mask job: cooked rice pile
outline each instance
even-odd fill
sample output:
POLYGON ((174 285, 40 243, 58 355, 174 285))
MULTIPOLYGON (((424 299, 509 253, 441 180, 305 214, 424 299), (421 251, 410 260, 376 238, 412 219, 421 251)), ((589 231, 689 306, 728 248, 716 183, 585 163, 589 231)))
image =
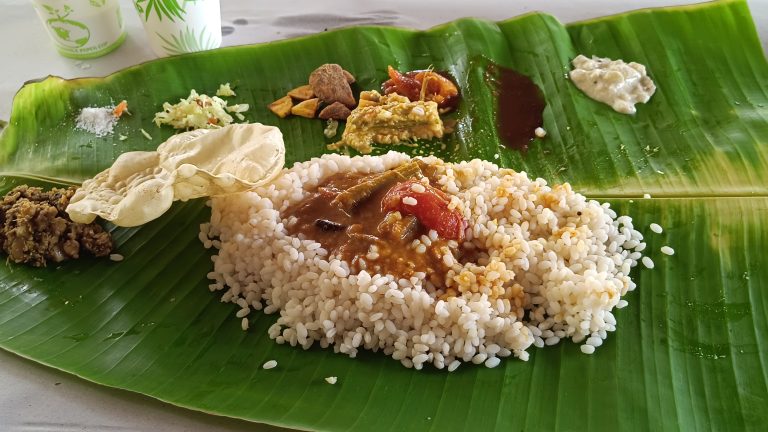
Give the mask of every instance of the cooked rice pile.
POLYGON ((222 301, 236 303, 245 329, 251 309, 281 314, 268 333, 275 341, 308 348, 315 343, 353 357, 362 349, 384 352, 408 367, 420 369, 427 363, 454 371, 463 361, 495 367, 501 358, 513 355, 526 361, 529 347, 555 344, 565 337, 582 344, 581 351, 591 354, 617 325, 611 309, 627 305, 621 297, 636 287, 628 275, 641 256, 645 244, 627 216, 618 217, 608 206, 574 193, 568 184, 549 187, 543 179, 531 180, 525 175, 480 160, 451 164, 432 158, 423 159, 437 166, 438 187, 453 196, 451 205, 462 211, 469 224, 465 246, 481 251, 476 263, 461 264, 448 255, 443 258, 452 266, 445 289, 457 291, 454 297, 425 284, 423 274, 399 281, 389 275, 351 274, 347 263, 329 256, 317 241, 289 236, 284 227, 292 221, 281 218, 281 212, 307 196, 321 181, 338 172, 356 171, 369 174, 393 168, 409 160, 406 154, 391 152, 383 156, 350 157, 333 154, 292 166, 270 185, 251 192, 213 198, 211 223, 203 225, 200 237, 206 247, 216 247, 210 289, 224 291, 222 301))

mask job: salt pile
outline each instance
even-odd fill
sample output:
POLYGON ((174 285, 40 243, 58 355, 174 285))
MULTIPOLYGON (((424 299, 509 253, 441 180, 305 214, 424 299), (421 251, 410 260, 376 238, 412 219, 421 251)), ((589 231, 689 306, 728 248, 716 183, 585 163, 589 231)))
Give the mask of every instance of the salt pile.
POLYGON ((114 113, 115 106, 107 106, 105 107, 88 107, 82 109, 76 120, 76 128, 94 134, 98 137, 102 137, 113 133, 114 127, 118 120, 114 113))

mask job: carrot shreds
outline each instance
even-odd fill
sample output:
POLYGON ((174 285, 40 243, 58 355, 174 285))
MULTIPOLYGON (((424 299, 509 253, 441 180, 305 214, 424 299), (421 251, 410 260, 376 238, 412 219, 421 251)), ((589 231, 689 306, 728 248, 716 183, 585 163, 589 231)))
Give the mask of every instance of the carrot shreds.
POLYGON ((130 114, 127 110, 127 100, 123 100, 113 109, 113 113, 114 117, 119 118, 121 117, 123 113, 127 113, 130 114))

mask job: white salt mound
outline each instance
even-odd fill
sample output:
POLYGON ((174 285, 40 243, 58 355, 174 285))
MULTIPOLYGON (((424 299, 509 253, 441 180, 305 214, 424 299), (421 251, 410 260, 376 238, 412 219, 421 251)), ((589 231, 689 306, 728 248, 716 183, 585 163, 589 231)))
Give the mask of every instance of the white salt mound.
POLYGON ((113 133, 114 126, 117 122, 118 118, 114 116, 114 106, 109 106, 105 107, 90 107, 82 109, 76 120, 76 128, 94 134, 98 137, 102 137, 113 133))

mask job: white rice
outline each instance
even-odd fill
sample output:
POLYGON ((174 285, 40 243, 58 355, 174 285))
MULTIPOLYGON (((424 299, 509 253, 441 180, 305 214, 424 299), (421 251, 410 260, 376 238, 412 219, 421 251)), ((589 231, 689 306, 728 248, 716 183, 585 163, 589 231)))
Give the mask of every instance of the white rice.
POLYGON ((654 233, 661 234, 663 231, 663 229, 659 224, 655 223, 651 223, 649 227, 654 233))
POLYGON ((675 252, 674 249, 668 246, 662 246, 660 250, 663 254, 668 255, 674 255, 675 252))
POLYGON ((332 385, 337 383, 337 377, 335 376, 328 376, 330 377, 326 377, 325 380, 327 383, 332 384, 332 385))
POLYGON ((277 361, 273 360, 268 360, 270 361, 265 362, 262 367, 263 369, 267 370, 275 368, 277 365, 277 361))
POLYGON ((651 258, 647 257, 643 257, 642 260, 643 265, 649 269, 653 269, 655 265, 651 258))
MULTIPOLYGON (((502 358, 512 355, 526 361, 530 345, 542 346, 568 339, 582 344, 582 351, 591 353, 617 327, 611 309, 627 305, 621 297, 636 287, 628 275, 642 255, 635 248, 645 244, 627 216, 618 217, 609 205, 586 199, 566 184, 551 187, 542 179, 530 180, 525 173, 500 168, 489 162, 477 160, 450 165, 433 158, 423 159, 436 167, 437 186, 453 197, 450 206, 461 212, 468 221, 465 245, 480 250, 478 262, 462 264, 446 254, 443 261, 451 264, 444 289, 437 289, 423 277, 396 280, 393 276, 362 272, 350 274, 350 267, 312 240, 288 235, 282 211, 309 195, 326 178, 339 172, 373 173, 395 167, 411 159, 405 154, 391 152, 382 156, 351 157, 334 154, 295 165, 269 184, 250 192, 213 197, 211 223, 201 226, 203 244, 217 248, 209 289, 222 291, 222 301, 238 304, 239 315, 247 308, 281 315, 267 333, 274 340, 307 349, 315 344, 355 358, 360 349, 380 351, 407 366, 419 369, 428 364, 453 371, 464 361, 496 367, 502 358), (458 296, 442 296, 446 287, 458 291, 458 296)), ((438 237, 430 235, 417 239, 422 247, 438 237)))
POLYGON ((426 190, 425 186, 419 183, 415 183, 411 186, 411 190, 417 193, 424 193, 426 190))

